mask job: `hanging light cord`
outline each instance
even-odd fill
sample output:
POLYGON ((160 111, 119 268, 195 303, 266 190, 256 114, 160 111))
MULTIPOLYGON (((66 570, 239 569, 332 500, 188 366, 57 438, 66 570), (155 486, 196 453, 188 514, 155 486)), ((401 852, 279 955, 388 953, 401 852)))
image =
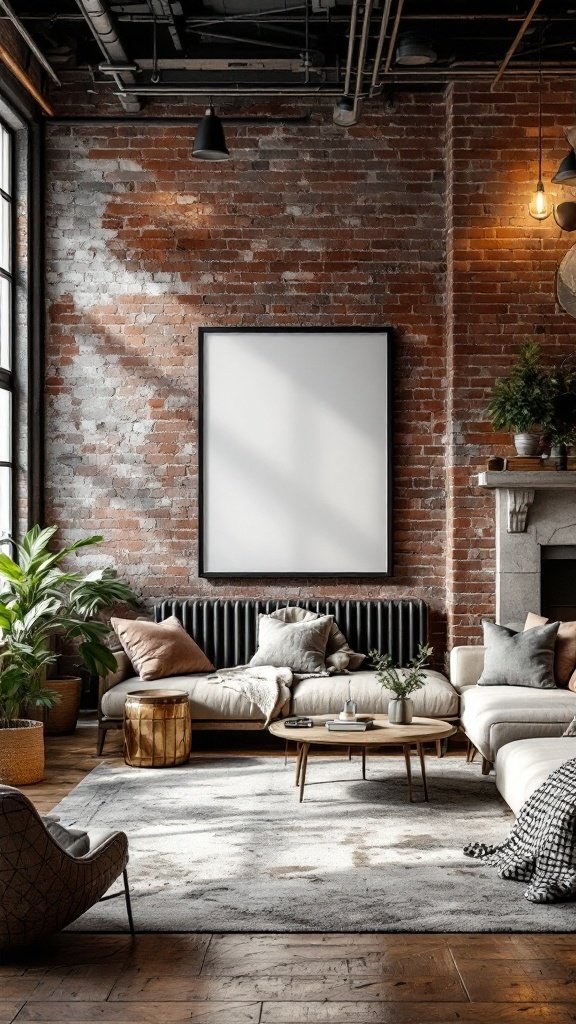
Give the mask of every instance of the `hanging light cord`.
POLYGON ((541 54, 542 46, 542 29, 540 25, 539 37, 538 56, 538 182, 542 183, 542 58, 541 54))

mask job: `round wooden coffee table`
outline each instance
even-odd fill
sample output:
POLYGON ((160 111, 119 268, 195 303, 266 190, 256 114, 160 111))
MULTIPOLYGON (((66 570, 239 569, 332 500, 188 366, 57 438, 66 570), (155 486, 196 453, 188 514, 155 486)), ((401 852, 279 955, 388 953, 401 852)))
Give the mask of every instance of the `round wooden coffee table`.
POLYGON ((394 725, 389 723, 386 715, 375 715, 373 727, 363 732, 329 732, 324 723, 308 728, 286 728, 284 720, 274 721, 269 728, 270 733, 287 741, 297 742, 297 754, 295 784, 300 790, 299 801, 303 801, 309 750, 312 745, 338 746, 351 749, 359 748, 362 754, 362 778, 366 779, 366 750, 389 746, 402 747, 405 759, 409 801, 413 803, 411 748, 415 747, 419 757, 425 801, 429 799, 427 785, 424 744, 447 738, 457 731, 453 724, 441 720, 415 717, 410 725, 394 725))

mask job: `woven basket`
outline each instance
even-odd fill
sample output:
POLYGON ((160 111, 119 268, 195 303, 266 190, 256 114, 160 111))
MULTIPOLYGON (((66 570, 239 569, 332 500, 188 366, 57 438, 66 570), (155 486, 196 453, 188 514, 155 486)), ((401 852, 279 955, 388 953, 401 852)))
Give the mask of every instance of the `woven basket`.
POLYGON ((73 733, 76 728, 80 706, 81 688, 81 677, 63 677, 48 678, 45 684, 46 688, 59 694, 60 698, 57 704, 45 713, 45 734, 50 735, 63 735, 73 733))
POLYGON ((16 787, 40 782, 44 774, 44 728, 42 722, 27 720, 13 720, 8 728, 0 728, 0 783, 16 787))

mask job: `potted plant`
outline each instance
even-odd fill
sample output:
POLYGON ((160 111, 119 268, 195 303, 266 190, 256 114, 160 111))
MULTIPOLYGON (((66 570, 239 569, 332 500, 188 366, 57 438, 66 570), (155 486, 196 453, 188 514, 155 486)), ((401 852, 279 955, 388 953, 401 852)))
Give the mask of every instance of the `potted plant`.
POLYGON ((554 387, 552 378, 542 364, 540 345, 535 341, 526 341, 519 349, 518 358, 508 376, 496 382, 493 388, 488 408, 493 427, 497 430, 510 430, 514 432, 514 441, 517 453, 522 456, 532 456, 538 453, 541 435, 541 428, 549 421, 551 413, 554 387))
POLYGON ((62 561, 81 548, 98 543, 103 539, 98 536, 87 537, 55 552, 49 551, 49 545, 58 527, 43 529, 36 525, 26 534, 21 545, 12 542, 18 561, 0 552, 0 784, 23 785, 42 780, 44 760, 43 724, 28 717, 38 709, 43 711, 55 705, 58 696, 46 684, 46 668, 57 659, 50 640, 58 633, 64 640, 79 641, 79 654, 90 672, 103 673, 116 670, 116 660, 104 643, 110 627, 94 617, 104 608, 118 601, 134 603, 134 593, 109 569, 99 569, 86 574, 61 569, 62 561))
POLYGON ((426 684, 424 667, 433 653, 433 647, 426 645, 420 645, 415 657, 410 660, 406 668, 399 670, 393 664, 391 657, 387 654, 381 654, 376 650, 370 650, 369 655, 370 661, 376 671, 376 677, 383 687, 391 691, 395 695, 389 700, 388 713, 388 719, 391 724, 410 724, 413 716, 413 703, 409 696, 426 684))
POLYGON ((553 378, 554 390, 550 415, 544 426, 546 437, 551 445, 551 454, 555 458, 557 470, 567 470, 568 448, 576 443, 576 365, 571 357, 562 362, 553 378))

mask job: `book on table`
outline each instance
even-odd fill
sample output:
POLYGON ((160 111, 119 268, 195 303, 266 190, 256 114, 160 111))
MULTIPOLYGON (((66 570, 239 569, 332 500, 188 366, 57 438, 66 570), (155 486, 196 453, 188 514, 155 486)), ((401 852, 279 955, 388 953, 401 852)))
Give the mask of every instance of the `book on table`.
POLYGON ((330 731, 337 732, 349 732, 354 733, 363 732, 373 728, 374 724, 373 720, 350 720, 348 721, 336 719, 325 723, 326 728, 330 731))

